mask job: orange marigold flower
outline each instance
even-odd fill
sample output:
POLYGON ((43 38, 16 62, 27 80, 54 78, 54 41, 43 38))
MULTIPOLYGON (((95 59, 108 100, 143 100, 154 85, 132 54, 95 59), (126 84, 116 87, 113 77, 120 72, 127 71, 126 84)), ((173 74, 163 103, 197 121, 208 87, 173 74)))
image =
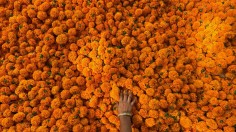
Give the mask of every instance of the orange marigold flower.
POLYGON ((39 4, 38 10, 41 11, 47 11, 50 7, 50 3, 48 2, 43 2, 40 6, 39 4))
POLYGON ((139 98, 140 105, 141 104, 148 104, 149 100, 149 97, 145 94, 141 94, 139 98))
POLYGON ((76 34, 76 29, 74 28, 70 28, 68 31, 68 35, 73 36, 77 35, 76 34))
POLYGON ((61 104, 61 102, 59 98, 56 98, 52 100, 51 105, 52 108, 59 108, 61 104))
POLYGON ((35 18, 37 16, 37 12, 33 9, 28 9, 27 11, 27 15, 31 18, 35 18))
POLYGON ((159 101, 155 99, 151 99, 148 104, 150 109, 158 109, 159 107, 159 101))
POLYGON ((122 13, 121 12, 117 12, 114 17, 114 18, 116 21, 120 21, 122 17, 122 13))
POLYGON ((61 34, 57 36, 56 41, 58 44, 66 44, 68 40, 68 39, 67 35, 63 34, 61 34))
POLYGON ((49 118, 51 116, 51 112, 48 110, 42 110, 40 116, 41 114, 41 117, 45 118, 49 118))
POLYGON ((167 99, 168 103, 171 103, 169 104, 174 103, 176 102, 176 97, 173 93, 169 93, 167 96, 167 99))
POLYGON ((60 26, 56 27, 53 28, 53 32, 56 36, 57 35, 63 34, 63 28, 60 26))
POLYGON ((124 47, 125 46, 129 44, 130 42, 130 37, 128 36, 126 36, 122 38, 121 43, 124 47))
POLYGON ((155 92, 154 88, 147 88, 146 90, 146 94, 149 96, 154 96, 155 92))
POLYGON ((146 127, 153 127, 156 123, 154 119, 152 118, 148 118, 145 120, 145 124, 148 126, 146 127))
POLYGON ((62 87, 65 89, 70 89, 73 84, 72 80, 68 78, 63 78, 62 81, 62 87))
POLYGON ((132 123, 133 121, 134 125, 141 125, 143 123, 143 119, 142 116, 141 116, 137 114, 135 114, 132 118, 132 123))
POLYGON ((208 129, 205 121, 201 121, 196 124, 196 129, 199 131, 206 131, 208 129))
POLYGON ((12 81, 12 77, 8 75, 3 75, 5 76, 1 76, 0 79, 0 85, 5 86, 9 86, 10 85, 12 81))
POLYGON ((81 98, 84 99, 90 99, 92 95, 91 96, 91 92, 84 90, 86 91, 82 91, 81 94, 81 98))
POLYGON ((37 81, 41 80, 41 76, 42 72, 43 71, 37 70, 35 71, 34 71, 33 75, 33 79, 37 81))
POLYGON ((185 128, 191 128, 192 126, 192 121, 188 118, 190 117, 182 116, 180 118, 180 125, 185 128))
POLYGON ((57 108, 53 110, 52 115, 55 119, 60 119, 62 117, 63 113, 63 111, 59 108, 57 108))
POLYGON ((36 130, 36 132, 43 132, 50 131, 48 130, 50 129, 45 126, 39 126, 36 130))
POLYGON ((210 104, 213 105, 218 105, 218 99, 216 97, 212 97, 209 101, 210 104))
POLYGON ((158 111, 154 110, 149 110, 148 115, 150 116, 148 117, 154 118, 158 118, 158 114, 159 116, 158 111))
POLYGON ((234 132, 235 130, 235 128, 230 126, 226 126, 224 127, 223 128, 224 132, 234 132))
POLYGON ((119 124, 119 118, 117 116, 113 115, 112 115, 108 117, 109 122, 111 122, 111 123, 116 125, 117 127, 119 124))
POLYGON ((226 124, 229 126, 233 127, 236 123, 236 116, 234 115, 230 117, 226 120, 226 124))
POLYGON ((98 98, 95 96, 93 96, 89 101, 89 106, 93 108, 96 108, 98 103, 98 98))
POLYGON ((168 75, 168 77, 172 80, 174 80, 178 78, 179 76, 178 72, 174 71, 170 71, 168 75))
POLYGON ((0 98, 0 102, 4 104, 9 104, 11 100, 10 100, 9 96, 5 95, 1 95, 0 98))
POLYGON ((14 123, 11 117, 8 117, 6 118, 1 119, 1 124, 3 127, 8 128, 14 125, 12 124, 14 123))
POLYGON ((148 31, 152 32, 154 29, 154 25, 152 23, 146 22, 145 25, 145 29, 148 31))
POLYGON ((82 105, 79 109, 79 116, 82 118, 86 116, 88 112, 88 111, 87 107, 83 106, 82 105))
POLYGON ((85 83, 85 78, 81 76, 80 76, 76 78, 76 83, 80 86, 84 85, 85 83))
POLYGON ((135 16, 138 17, 142 15, 142 9, 139 8, 135 10, 135 16))
POLYGON ((154 70, 151 68, 146 68, 144 72, 146 76, 150 76, 154 75, 154 70))
POLYGON ((44 37, 44 42, 46 45, 50 45, 54 43, 55 41, 55 40, 54 36, 50 34, 46 34, 44 37))
POLYGON ((196 39, 192 37, 190 39, 189 37, 186 41, 186 45, 189 46, 190 46, 196 43, 196 39))
POLYGON ((211 119, 206 119, 206 125, 208 126, 212 129, 217 129, 218 127, 217 122, 216 124, 215 120, 211 119))
POLYGON ((46 12, 42 11, 38 11, 37 16, 39 19, 43 21, 44 20, 48 17, 46 12))
POLYGON ((37 115, 31 118, 31 124, 34 126, 39 126, 41 122, 41 117, 38 115, 37 115))
POLYGON ((65 100, 71 97, 70 91, 68 90, 62 90, 60 94, 61 98, 65 100))
POLYGON ((194 85, 196 88, 200 88, 203 87, 203 82, 200 80, 194 80, 194 85))
POLYGON ((111 84, 108 82, 103 82, 101 85, 101 87, 102 91, 106 93, 110 91, 111 89, 111 84))
POLYGON ((117 87, 114 83, 110 92, 110 97, 115 100, 118 101, 119 101, 119 93, 120 91, 118 87, 117 87))

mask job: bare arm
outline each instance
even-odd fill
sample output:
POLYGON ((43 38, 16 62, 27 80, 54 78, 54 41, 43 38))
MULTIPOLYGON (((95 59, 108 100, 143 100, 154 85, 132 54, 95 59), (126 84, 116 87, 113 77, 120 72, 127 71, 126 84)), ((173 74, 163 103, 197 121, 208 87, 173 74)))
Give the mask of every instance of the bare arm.
MULTIPOLYGON (((118 106, 118 110, 119 114, 128 113, 128 114, 130 113, 131 114, 132 107, 134 104, 136 100, 136 98, 133 98, 133 97, 132 93, 128 93, 128 91, 124 91, 123 93, 121 90, 120 95, 120 100, 118 106)), ((120 121, 120 132, 129 132, 133 131, 131 129, 131 116, 125 115, 121 115, 120 117, 119 115, 120 121)))
POLYGON ((120 119, 120 132, 131 132, 131 117, 127 116, 121 116, 120 119))

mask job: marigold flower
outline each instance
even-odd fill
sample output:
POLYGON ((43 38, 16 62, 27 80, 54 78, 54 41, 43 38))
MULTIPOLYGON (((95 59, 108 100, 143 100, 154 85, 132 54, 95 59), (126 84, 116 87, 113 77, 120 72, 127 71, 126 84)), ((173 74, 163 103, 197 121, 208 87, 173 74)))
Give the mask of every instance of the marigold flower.
POLYGON ((105 82, 101 84, 101 90, 106 93, 110 91, 111 89, 111 84, 107 82, 105 82))
POLYGON ((53 28, 53 32, 55 35, 59 35, 63 34, 63 28, 60 26, 55 27, 53 28))
POLYGON ((167 95, 167 99, 168 103, 171 103, 169 104, 174 103, 176 102, 176 96, 174 94, 170 93, 167 95))
POLYGON ((119 101, 119 93, 120 91, 118 87, 114 84, 112 87, 111 91, 110 92, 110 97, 115 100, 118 101, 119 101))
POLYGON ((68 40, 68 39, 67 35, 63 34, 61 34, 57 36, 56 41, 58 44, 66 44, 68 40))
POLYGON ((41 120, 40 116, 37 115, 31 118, 31 124, 34 126, 39 126, 41 122, 41 120))
POLYGON ((0 100, 1 103, 5 104, 9 104, 10 100, 10 98, 9 97, 5 95, 1 95, 0 100))
POLYGON ((76 29, 75 28, 71 28, 68 30, 68 34, 71 36, 75 36, 76 34, 76 29))
POLYGON ((37 16, 37 12, 33 9, 28 9, 27 11, 27 15, 31 18, 35 18, 37 16))
POLYGON ((96 108, 98 103, 98 98, 95 96, 93 96, 89 101, 89 106, 93 108, 96 108))
POLYGON ((210 127, 212 129, 217 129, 218 127, 216 122, 212 119, 206 119, 206 125, 210 127))
POLYGON ((141 125, 143 123, 143 119, 142 116, 141 116, 137 114, 135 114, 134 116, 133 114, 132 121, 133 122, 135 126, 141 125))
POLYGON ((37 19, 38 17, 40 20, 44 20, 48 17, 46 12, 42 11, 38 11, 37 15, 37 19))
POLYGON ((231 132, 235 131, 235 128, 234 127, 226 126, 222 128, 224 129, 223 130, 226 132, 231 132))
POLYGON ((10 117, 6 117, 8 118, 3 118, 1 121, 1 125, 6 128, 8 128, 12 126, 14 122, 13 121, 10 117))
POLYGON ((170 71, 168 75, 169 78, 173 80, 177 79, 179 76, 178 72, 174 71, 170 71))
POLYGON ((147 104, 149 101, 149 97, 145 94, 141 94, 139 98, 139 102, 142 104, 147 104))
POLYGON ((59 108, 61 104, 61 102, 59 98, 56 98, 52 100, 51 105, 52 108, 59 108))
POLYGON ((209 103, 212 105, 218 105, 218 101, 217 98, 213 97, 209 100, 209 103))
POLYGON ((36 132, 41 132, 50 131, 48 130, 50 129, 45 126, 39 126, 36 130, 36 132))
POLYGON ((60 94, 61 98, 65 100, 71 97, 70 91, 68 90, 62 90, 60 94))
POLYGON ((203 87, 203 82, 200 80, 195 80, 194 82, 194 86, 197 88, 199 88, 203 87))
POLYGON ((145 71, 144 71, 146 76, 150 76, 154 75, 154 70, 151 68, 146 68, 145 71))
POLYGON ((58 131, 63 132, 69 132, 69 130, 68 126, 67 126, 63 124, 58 126, 58 131))
POLYGON ((142 15, 142 9, 139 8, 135 10, 135 16, 138 17, 142 15))
POLYGON ((124 47, 125 46, 129 44, 130 42, 130 37, 128 36, 126 36, 122 38, 121 43, 124 47))
POLYGON ((192 121, 188 118, 190 117, 182 116, 180 118, 180 125, 185 128, 191 128, 192 126, 192 121))
POLYGON ((3 75, 5 76, 1 76, 0 79, 0 84, 3 86, 9 86, 11 84, 12 78, 12 77, 8 75, 3 75))
POLYGON ((117 126, 118 126, 119 120, 119 118, 117 116, 113 115, 112 115, 108 117, 109 122, 111 122, 111 123, 116 125, 117 126))
POLYGON ((76 78, 76 83, 80 86, 84 85, 85 84, 85 80, 84 77, 80 76, 76 78))
POLYGON ((45 118, 49 118, 51 116, 51 112, 47 110, 42 110, 41 115, 40 113, 41 117, 45 118))
POLYGON ((116 21, 120 21, 122 17, 122 13, 121 12, 117 12, 114 17, 114 18, 116 21))
POLYGON ((82 105, 79 109, 79 116, 82 118, 86 116, 88 112, 88 111, 87 107, 83 106, 82 105))
POLYGON ((146 90, 146 94, 149 96, 154 96, 155 92, 154 88, 147 88, 146 90))
POLYGON ((47 11, 50 7, 50 3, 48 2, 43 2, 40 6, 39 4, 38 10, 41 11, 47 11))
POLYGON ((154 118, 154 119, 158 118, 158 114, 159 116, 158 111, 154 110, 149 110, 148 113, 149 117, 154 118))
POLYGON ((152 118, 148 118, 145 120, 145 124, 148 126, 146 127, 153 127, 156 123, 154 119, 152 118))
POLYGON ((59 108, 58 108, 54 109, 54 111, 52 112, 52 116, 56 119, 60 119, 62 117, 63 113, 63 111, 59 108))
POLYGON ((227 125, 232 127, 233 126, 236 124, 236 116, 234 115, 230 117, 226 120, 226 123, 227 125))

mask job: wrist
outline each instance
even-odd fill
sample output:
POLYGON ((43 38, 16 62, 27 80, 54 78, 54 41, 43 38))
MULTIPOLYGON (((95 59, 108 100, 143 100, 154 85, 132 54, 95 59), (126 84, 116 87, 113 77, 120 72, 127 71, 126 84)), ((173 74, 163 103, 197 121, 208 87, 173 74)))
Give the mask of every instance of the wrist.
POLYGON ((121 121, 124 120, 131 120, 131 116, 121 116, 119 117, 121 121))
POLYGON ((124 113, 120 113, 118 114, 119 118, 121 116, 130 116, 131 118, 132 114, 129 112, 122 112, 124 113))

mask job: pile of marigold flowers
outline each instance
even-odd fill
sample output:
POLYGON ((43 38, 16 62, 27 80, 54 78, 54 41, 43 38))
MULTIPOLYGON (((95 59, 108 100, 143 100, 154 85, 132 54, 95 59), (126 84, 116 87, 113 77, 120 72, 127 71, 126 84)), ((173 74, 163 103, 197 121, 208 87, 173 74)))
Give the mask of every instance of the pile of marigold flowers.
POLYGON ((236 125, 236 19, 236 0, 102 0, 0 0, 0 131, 41 132, 63 132, 76 131, 80 132, 111 131, 119 131, 120 122, 117 113, 116 103, 118 102, 120 89, 128 89, 139 99, 133 108, 132 127, 134 132, 164 131, 169 132, 189 131, 198 132, 234 132, 236 125))

